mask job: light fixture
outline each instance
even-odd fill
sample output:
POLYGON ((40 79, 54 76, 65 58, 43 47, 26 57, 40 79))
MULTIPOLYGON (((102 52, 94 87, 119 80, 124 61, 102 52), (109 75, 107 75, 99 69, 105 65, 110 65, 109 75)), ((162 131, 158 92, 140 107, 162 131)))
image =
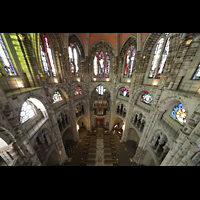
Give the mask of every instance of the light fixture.
POLYGON ((24 88, 24 86, 21 82, 20 84, 17 80, 17 84, 19 88, 24 88))
POLYGON ((155 86, 159 83, 156 81, 155 80, 152 84, 154 85, 152 86, 155 86))
POLYGON ((77 78, 77 81, 80 82, 80 78, 77 78))
POLYGON ((95 78, 92 80, 96 81, 96 78, 95 78))
POLYGON ((54 83, 58 83, 58 80, 56 79, 55 78, 54 83))
POLYGON ((127 83, 130 83, 132 81, 128 80, 127 79, 127 83))
POLYGON ((109 79, 109 78, 107 78, 106 80, 108 83, 109 79))
POLYGON ((79 125, 77 123, 77 131, 79 131, 79 125))

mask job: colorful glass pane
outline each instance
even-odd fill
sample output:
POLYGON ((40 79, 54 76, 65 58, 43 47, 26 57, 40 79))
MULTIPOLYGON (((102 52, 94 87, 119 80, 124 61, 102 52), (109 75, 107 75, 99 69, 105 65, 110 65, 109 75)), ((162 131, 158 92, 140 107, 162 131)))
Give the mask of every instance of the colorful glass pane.
POLYGON ((95 56, 93 62, 94 73, 94 77, 97 77, 98 75, 98 63, 97 56, 95 56))
POLYGON ((149 74, 149 78, 153 78, 156 68, 157 67, 160 56, 160 54, 164 44, 164 38, 161 38, 158 43, 156 47, 155 52, 153 58, 152 64, 149 74))
POLYGON ((110 62, 110 57, 108 56, 106 56, 106 67, 105 74, 105 78, 109 78, 110 62))
POLYGON ((78 75, 79 68, 78 65, 78 56, 76 48, 73 49, 74 61, 76 71, 76 75, 78 75))
POLYGON ((50 75, 49 70, 46 57, 45 54, 42 44, 42 42, 40 39, 40 50, 41 58, 43 67, 45 74, 46 72, 49 77, 50 75))
POLYGON ((59 91, 56 91, 53 96, 53 103, 56 103, 63 100, 63 99, 59 91))
POLYGON ((121 88, 120 93, 120 95, 124 96, 129 97, 129 92, 127 88, 126 87, 122 87, 124 88, 121 88))
POLYGON ((76 87, 74 93, 75 96, 83 94, 82 93, 81 88, 80 87, 76 87))
POLYGON ((186 112, 183 105, 181 104, 177 105, 179 106, 175 106, 170 116, 175 120, 181 124, 181 125, 185 125, 186 123, 186 112))
POLYGON ((103 77, 104 75, 104 55, 103 51, 101 51, 99 57, 99 77, 103 77))
POLYGON ((52 72, 52 75, 55 76, 56 76, 56 73, 54 63, 52 54, 49 40, 46 36, 47 35, 43 35, 43 39, 44 41, 45 47, 47 54, 48 59, 50 68, 52 72))
POLYGON ((148 92, 144 92, 141 97, 141 101, 149 105, 152 105, 152 100, 153 100, 150 93, 148 92))
POLYGON ((71 74, 74 75, 78 76, 79 69, 78 62, 78 54, 77 50, 74 45, 70 43, 70 47, 69 45, 68 47, 69 63, 71 74))
POLYGON ((20 120, 21 124, 25 123, 25 122, 34 116, 35 114, 33 107, 28 101, 27 101, 23 103, 20 114, 20 120))
POLYGON ((156 78, 160 78, 160 75, 163 73, 166 63, 169 50, 169 46, 170 40, 169 42, 170 38, 168 38, 166 43, 165 46, 164 50, 163 51, 162 57, 158 70, 156 77, 156 78))
POLYGON ((192 79, 195 80, 200 80, 200 63, 199 63, 195 72, 192 79))
POLYGON ((3 63, 4 66, 6 71, 9 76, 17 76, 17 73, 15 71, 10 58, 5 46, 1 35, 0 33, 0 58, 3 63))
POLYGON ((131 46, 129 50, 127 51, 126 56, 125 63, 124 78, 130 77, 128 78, 131 78, 132 77, 132 73, 135 59, 136 53, 136 49, 135 51, 134 46, 131 46))

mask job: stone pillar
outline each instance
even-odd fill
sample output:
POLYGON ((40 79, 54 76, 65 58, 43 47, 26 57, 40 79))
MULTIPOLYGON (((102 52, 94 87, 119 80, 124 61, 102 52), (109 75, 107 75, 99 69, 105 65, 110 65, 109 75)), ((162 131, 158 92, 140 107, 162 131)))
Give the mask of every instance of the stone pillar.
POLYGON ((141 51, 141 45, 142 37, 142 33, 137 33, 137 51, 141 51))
POLYGON ((180 133, 176 141, 176 142, 173 147, 169 152, 161 164, 161 166, 165 166, 170 165, 170 163, 174 157, 174 156, 178 151, 181 147, 185 141, 187 137, 188 136, 182 133, 180 133))

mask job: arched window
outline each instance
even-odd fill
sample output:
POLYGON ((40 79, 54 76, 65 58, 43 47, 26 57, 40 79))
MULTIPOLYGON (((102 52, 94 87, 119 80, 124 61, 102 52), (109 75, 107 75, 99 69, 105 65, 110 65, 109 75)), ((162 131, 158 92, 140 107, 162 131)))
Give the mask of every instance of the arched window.
POLYGON ((199 63, 195 72, 192 79, 195 80, 200 80, 200 63, 199 63))
POLYGON ((59 91, 56 91, 53 96, 53 103, 55 103, 59 102, 63 100, 63 98, 60 93, 59 91))
POLYGON ((70 46, 68 46, 69 62, 70 70, 72 75, 74 75, 78 76, 79 74, 78 75, 79 71, 79 64, 78 53, 74 45, 70 43, 70 46))
POLYGON ((3 63, 3 65, 6 71, 9 76, 17 76, 17 74, 14 68, 9 55, 5 45, 3 41, 3 38, 1 32, 0 34, 0 58, 3 63))
POLYGON ((144 92, 141 97, 141 101, 149 105, 152 105, 152 100, 153 100, 150 93, 148 92, 144 92))
POLYGON ((82 93, 81 88, 80 87, 76 87, 74 92, 74 96, 81 95, 82 93))
POLYGON ((129 92, 127 88, 126 87, 122 87, 124 88, 121 88, 120 93, 120 95, 124 96, 129 97, 129 92))
POLYGON ((170 33, 166 33, 162 35, 162 36, 158 42, 156 46, 155 52, 154 53, 153 60, 151 66, 151 67, 148 78, 154 78, 159 79, 162 75, 163 74, 166 63, 169 50, 170 39, 169 34, 170 33))
POLYGON ((42 36, 41 34, 40 41, 40 50, 42 63, 44 70, 45 74, 46 72, 49 77, 50 75, 50 71, 52 74, 52 76, 56 76, 56 72, 54 63, 52 53, 50 44, 49 40, 45 34, 43 34, 42 36))
POLYGON ((109 78, 110 64, 110 55, 109 57, 107 50, 105 53, 102 49, 101 51, 97 51, 95 56, 94 57, 93 61, 94 77, 97 78, 97 77, 100 78, 109 78))
POLYGON ((131 78, 132 76, 133 69, 136 53, 136 48, 135 50, 134 46, 131 46, 129 50, 127 51, 125 60, 124 73, 123 77, 126 78, 131 78))
POLYGON ((178 106, 175 106, 170 116, 175 120, 178 121, 181 125, 185 125, 186 123, 186 112, 184 108, 183 104, 179 104, 178 106))
POLYGON ((22 125, 24 123, 35 115, 35 111, 32 104, 27 101, 25 101, 22 106, 20 114, 20 121, 22 125))

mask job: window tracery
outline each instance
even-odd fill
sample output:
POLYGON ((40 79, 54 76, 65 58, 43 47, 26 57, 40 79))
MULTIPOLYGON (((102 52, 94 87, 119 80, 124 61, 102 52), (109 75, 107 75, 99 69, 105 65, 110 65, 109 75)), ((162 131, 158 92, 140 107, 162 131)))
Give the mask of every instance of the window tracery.
POLYGON ((136 53, 136 48, 135 50, 134 46, 131 46, 129 50, 127 51, 125 61, 125 66, 124 73, 123 77, 126 78, 131 78, 132 76, 133 69, 136 53))
POLYGON ((17 74, 12 63, 9 55, 5 45, 3 41, 3 39, 1 33, 0 34, 0 59, 3 63, 4 67, 6 71, 9 76, 17 76, 17 74))
POLYGON ((50 76, 50 72, 52 72, 52 76, 56 76, 56 72, 54 63, 50 44, 48 37, 44 34, 40 37, 40 50, 42 63, 45 73, 47 73, 48 76, 50 76))
POLYGON ((157 44, 156 47, 153 58, 150 71, 148 76, 149 78, 153 78, 160 79, 164 71, 164 70, 167 60, 169 50, 170 40, 169 33, 165 33, 160 39, 157 44))
POLYGON ((186 112, 184 108, 183 104, 179 104, 178 106, 175 106, 170 116, 175 120, 181 124, 181 125, 185 125, 186 123, 186 112))
POLYGON ((73 75, 79 76, 79 62, 77 49, 75 47, 71 42, 69 47, 68 45, 69 62, 70 70, 72 75, 75 76, 73 75))
POLYGON ((152 100, 153 100, 150 93, 148 92, 144 92, 141 97, 141 101, 144 103, 149 104, 147 105, 152 105, 152 100))
POLYGON ((110 56, 109 56, 107 51, 104 52, 102 49, 101 51, 97 51, 95 57, 94 55, 93 64, 93 69, 94 77, 97 78, 97 77, 100 78, 109 78, 110 66, 110 56))
POLYGON ((82 91, 80 87, 76 87, 74 92, 74 96, 81 95, 82 93, 82 91))
POLYGON ((127 97, 129 97, 129 92, 127 88, 126 87, 122 87, 124 88, 121 88, 120 93, 120 95, 127 97))
POLYGON ((60 93, 59 91, 56 91, 53 96, 53 103, 55 103, 59 102, 63 100, 63 98, 60 93))
POLYGON ((27 121, 32 118, 35 114, 35 112, 32 104, 27 101, 25 101, 22 106, 20 114, 20 120, 21 124, 25 123, 27 121))

